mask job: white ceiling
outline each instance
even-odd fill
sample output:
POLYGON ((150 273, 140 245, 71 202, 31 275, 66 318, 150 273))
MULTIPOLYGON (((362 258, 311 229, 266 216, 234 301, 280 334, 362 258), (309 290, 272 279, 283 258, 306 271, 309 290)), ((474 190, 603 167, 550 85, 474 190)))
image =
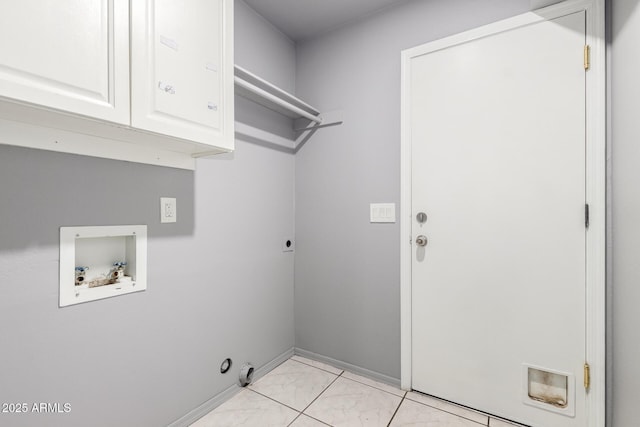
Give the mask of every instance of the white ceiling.
POLYGON ((312 37, 368 14, 393 4, 402 2, 407 0, 244 0, 248 5, 295 41, 312 37))

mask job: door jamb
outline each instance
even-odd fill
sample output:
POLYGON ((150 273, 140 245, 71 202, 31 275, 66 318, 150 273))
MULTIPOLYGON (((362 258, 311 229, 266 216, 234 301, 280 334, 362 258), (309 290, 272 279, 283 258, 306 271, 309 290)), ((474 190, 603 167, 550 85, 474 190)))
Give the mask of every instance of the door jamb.
POLYGON ((401 387, 405 390, 412 390, 411 263, 412 258, 411 165, 410 95, 411 59, 441 49, 523 26, 581 11, 586 11, 586 42, 590 47, 591 60, 590 68, 586 73, 586 201, 590 207, 590 224, 586 234, 586 320, 585 355, 591 369, 591 385, 586 395, 587 399, 586 406, 588 427, 605 427, 606 319, 605 309, 606 301, 606 221, 606 77, 604 0, 568 0, 554 5, 402 51, 401 58, 401 204, 400 208, 401 258, 401 387))

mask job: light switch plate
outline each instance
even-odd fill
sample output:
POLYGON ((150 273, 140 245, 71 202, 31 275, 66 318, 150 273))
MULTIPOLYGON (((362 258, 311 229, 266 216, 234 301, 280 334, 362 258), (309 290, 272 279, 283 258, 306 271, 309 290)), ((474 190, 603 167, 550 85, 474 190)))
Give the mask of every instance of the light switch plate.
POLYGON ((371 203, 370 206, 370 223, 396 223, 396 213, 395 215, 396 208, 395 203, 371 203))
POLYGON ((177 222, 177 205, 176 198, 172 198, 160 197, 160 215, 161 223, 173 223, 177 222))

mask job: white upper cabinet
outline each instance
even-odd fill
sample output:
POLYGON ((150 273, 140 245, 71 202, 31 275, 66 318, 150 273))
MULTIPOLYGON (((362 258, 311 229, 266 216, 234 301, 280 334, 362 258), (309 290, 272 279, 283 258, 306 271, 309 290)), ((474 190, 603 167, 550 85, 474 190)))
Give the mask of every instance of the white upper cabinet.
POLYGON ((69 0, 59 1, 21 0, 4 2, 0 18, 0 96, 14 101, 25 102, 63 111, 122 124, 129 124, 129 0, 69 0))
POLYGON ((191 0, 187 2, 172 0, 134 0, 132 4, 132 75, 132 127, 185 139, 204 144, 203 152, 207 145, 231 150, 234 143, 234 130, 233 35, 233 0, 191 0))
POLYGON ((233 0, 18 0, 4 2, 0 18, 0 143, 100 157, 190 169, 195 169, 195 157, 231 151, 234 147, 233 0))

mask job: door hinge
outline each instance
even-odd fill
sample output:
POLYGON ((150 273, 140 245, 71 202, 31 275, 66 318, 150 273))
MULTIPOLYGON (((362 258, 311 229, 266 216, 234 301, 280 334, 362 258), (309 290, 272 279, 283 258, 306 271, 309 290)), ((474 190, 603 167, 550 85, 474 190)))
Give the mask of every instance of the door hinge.
POLYGON ((590 366, 589 364, 585 362, 584 367, 584 388, 588 390, 590 387, 590 366))
POLYGON ((589 70, 590 68, 590 47, 589 45, 585 45, 584 48, 584 68, 585 70, 589 70))
POLYGON ((589 228, 590 213, 589 212, 589 204, 585 204, 585 227, 588 228, 589 228))

